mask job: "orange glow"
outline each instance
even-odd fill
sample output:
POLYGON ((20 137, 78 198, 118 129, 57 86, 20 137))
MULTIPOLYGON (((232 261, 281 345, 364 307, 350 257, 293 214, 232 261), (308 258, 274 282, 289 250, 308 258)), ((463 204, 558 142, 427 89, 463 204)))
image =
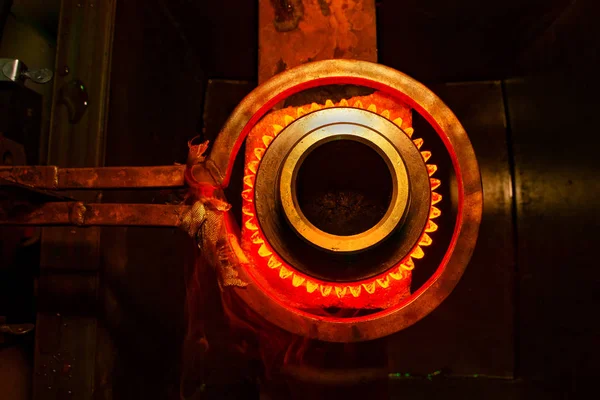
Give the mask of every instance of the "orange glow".
MULTIPOLYGON (((422 259, 425 254, 423 248, 431 245, 433 241, 428 234, 437 230, 437 225, 430 220, 438 217, 441 213, 439 209, 433 206, 441 200, 441 195, 433 191, 442 184, 438 179, 430 178, 432 196, 430 216, 425 229, 418 243, 404 260, 379 276, 350 284, 343 284, 315 279, 298 271, 279 256, 272 248, 264 236, 257 222, 253 203, 255 178, 262 156, 272 141, 282 130, 296 119, 309 112, 329 107, 346 106, 365 109, 361 100, 352 101, 351 106, 349 101, 344 99, 337 104, 328 99, 324 105, 313 103, 309 106, 286 109, 283 115, 279 114, 276 119, 272 122, 252 144, 254 148, 247 148, 244 177, 242 228, 242 246, 248 254, 252 267, 263 280, 271 282, 271 287, 278 288, 298 301, 299 306, 306 307, 310 304, 352 307, 363 306, 365 298, 375 296, 380 291, 398 286, 398 291, 409 293, 411 273, 415 266, 414 259, 422 259), (258 271, 262 264, 267 268, 262 272, 258 271), (353 299, 357 300, 362 299, 361 303, 355 303, 353 299), (272 280, 279 279, 281 283, 272 280)), ((414 131, 410 124, 410 114, 404 118, 392 115, 399 112, 390 107, 382 107, 372 103, 365 108, 372 112, 376 112, 395 123, 408 136, 412 138, 414 131)), ((431 151, 420 151, 423 158, 426 163, 432 156, 431 151)), ((422 138, 413 138, 413 142, 419 150, 424 144, 422 138)), ((437 165, 427 164, 429 176, 433 175, 437 169, 437 165)), ((374 300, 372 307, 383 306, 374 300)))

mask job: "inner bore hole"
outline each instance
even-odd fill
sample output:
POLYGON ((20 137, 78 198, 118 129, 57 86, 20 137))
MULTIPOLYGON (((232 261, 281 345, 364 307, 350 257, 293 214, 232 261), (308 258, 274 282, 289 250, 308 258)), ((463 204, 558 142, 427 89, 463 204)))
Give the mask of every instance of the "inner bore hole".
POLYGON ((344 139, 328 142, 318 147, 309 154, 299 168, 296 181, 296 194, 301 211, 311 223, 321 230, 334 235, 345 236, 361 233, 375 226, 384 216, 390 204, 393 191, 393 183, 391 173, 384 159, 370 146, 353 140, 344 139))

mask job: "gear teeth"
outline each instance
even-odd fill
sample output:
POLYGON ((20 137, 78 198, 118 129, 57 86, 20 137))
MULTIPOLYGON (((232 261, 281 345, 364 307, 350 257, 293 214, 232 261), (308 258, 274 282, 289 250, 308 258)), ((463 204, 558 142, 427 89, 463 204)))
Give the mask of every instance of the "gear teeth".
POLYGON ((293 122, 294 120, 294 118, 288 115, 285 115, 284 118, 285 125, 287 126, 293 122))
MULTIPOLYGON (((416 246, 400 265, 383 276, 368 283, 357 284, 359 286, 326 285, 313 281, 308 278, 297 273, 291 268, 277 258, 262 235, 256 219, 256 211, 251 203, 242 206, 242 213, 244 217, 244 227, 251 232, 250 241, 257 247, 252 247, 253 251, 257 251, 258 255, 268 260, 267 265, 269 269, 279 269, 277 273, 281 279, 291 278, 292 287, 296 287, 305 286, 307 293, 315 293, 318 289, 322 296, 327 297, 333 292, 339 300, 350 294, 355 298, 359 298, 363 290, 368 294, 374 294, 378 286, 382 288, 389 288, 392 282, 410 278, 408 271, 414 270, 415 265, 413 259, 420 259, 424 257, 424 248, 432 245, 433 241, 429 233, 437 231, 439 226, 430 220, 441 216, 441 210, 433 205, 441 201, 442 195, 433 191, 442 185, 440 179, 430 178, 431 202, 429 217, 425 229, 416 246)), ((265 152, 275 138, 289 125, 299 118, 310 112, 333 107, 351 107, 348 99, 342 99, 336 104, 330 99, 326 99, 325 104, 312 103, 289 111, 293 116, 283 114, 283 120, 278 124, 272 124, 272 133, 264 134, 261 139, 266 148, 257 147, 252 151, 256 159, 247 162, 243 182, 250 189, 242 190, 242 197, 247 202, 252 203, 254 199, 254 187, 256 175, 265 152)), ((403 131, 411 139, 415 130, 410 125, 410 116, 405 128, 401 127, 405 122, 400 116, 392 120, 390 110, 379 106, 379 115, 391 121, 403 131)), ((369 111, 374 113, 378 113, 378 105, 367 103, 368 107, 364 106, 361 100, 355 100, 352 107, 369 111)), ((420 151, 425 164, 429 161, 432 156, 432 151, 420 151)), ((437 171, 437 165, 431 164, 426 164, 428 173, 430 177, 437 171)), ((425 142, 423 138, 415 138, 413 142, 419 151, 425 142)))
POLYGON ((248 168, 251 172, 255 174, 257 173, 258 165, 258 161, 252 161, 248 163, 248 168))
POLYGON ((401 268, 408 271, 412 271, 414 269, 415 265, 414 266, 414 261, 409 257, 406 261, 401 264, 401 268))
POLYGON ((424 257, 424 253, 422 249, 418 244, 415 249, 411 252, 410 256, 413 258, 417 259, 421 259, 424 257))
POLYGON ((282 264, 273 256, 271 256, 268 261, 268 267, 272 269, 274 269, 279 268, 282 264))
POLYGON ((429 233, 437 231, 438 227, 433 221, 429 220, 426 225, 425 230, 425 232, 429 233))
POLYGON ((263 144, 267 147, 269 146, 273 139, 273 137, 268 135, 264 135, 262 138, 263 144))
POLYGON ((279 274, 280 278, 285 279, 286 279, 292 275, 293 275, 293 271, 292 271, 281 265, 279 272, 279 274))
POLYGON ((328 297, 332 290, 332 286, 320 285, 320 291, 323 297, 328 297))
POLYGON ((403 278, 403 274, 401 268, 397 268, 399 269, 395 272, 391 272, 390 271, 389 276, 395 280, 400 280, 403 278))
POLYGON ((426 165, 428 172, 429 176, 432 176, 437 170, 437 165, 433 164, 428 164, 426 165))
POLYGON ((253 202, 253 190, 251 189, 245 189, 247 190, 243 190, 241 194, 243 199, 249 202, 253 202))
POLYGON ((253 231, 257 231, 258 229, 257 225, 254 223, 253 218, 249 218, 245 223, 245 227, 249 230, 253 231))
POLYGON ((255 231, 251 236, 251 240, 253 244, 260 244, 264 243, 264 241, 258 231, 255 231))
POLYGON ((265 150, 264 148, 260 148, 258 147, 254 149, 254 154, 256 158, 260 161, 262 158, 264 154, 265 150))
POLYGON ((372 282, 367 284, 362 284, 363 287, 367 293, 372 294, 375 292, 376 286, 376 282, 372 282))
POLYGON ((243 177, 243 183, 247 186, 251 188, 255 187, 254 186, 254 181, 255 175, 247 175, 243 177))
POLYGON ((387 288, 389 285, 389 277, 387 276, 383 277, 385 278, 377 279, 376 282, 383 288, 387 288))
POLYGON ((308 280, 307 282, 306 280, 306 288, 308 293, 312 293, 317 289, 319 288, 319 284, 316 283, 308 280))
POLYGON ((420 238, 419 245, 422 246, 430 246, 432 243, 433 242, 431 238, 427 233, 423 233, 422 237, 420 238))
POLYGON ((268 249, 264 243, 262 244, 261 244, 258 250, 258 254, 262 257, 268 257, 272 255, 273 253, 268 249))
POLYGON ((276 124, 275 124, 272 125, 274 134, 276 137, 284 128, 283 126, 276 124))
POLYGON ((249 216, 253 217, 254 215, 254 213, 252 207, 248 205, 246 205, 242 207, 242 213, 249 216))
POLYGON ((300 276, 296 274, 294 274, 292 278, 292 285, 295 287, 299 287, 303 283, 305 282, 305 278, 300 276))

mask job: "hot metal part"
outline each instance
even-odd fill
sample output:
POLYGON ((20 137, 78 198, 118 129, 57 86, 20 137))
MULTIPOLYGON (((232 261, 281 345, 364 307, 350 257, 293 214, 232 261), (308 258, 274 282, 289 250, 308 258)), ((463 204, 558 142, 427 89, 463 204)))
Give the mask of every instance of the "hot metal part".
MULTIPOLYGON (((476 241, 482 210, 482 194, 479 170, 473 149, 464 129, 456 117, 440 99, 424 86, 406 75, 385 66, 357 60, 328 60, 303 65, 278 75, 263 84, 247 96, 234 111, 225 125, 205 163, 206 169, 214 180, 214 189, 226 187, 230 178, 233 161, 241 145, 252 126, 276 104, 292 94, 318 86, 336 84, 351 84, 369 87, 391 95, 404 102, 422 115, 434 128, 446 147, 455 169, 459 204, 453 237, 441 264, 436 271, 424 285, 405 301, 383 311, 368 316, 344 319, 314 315, 291 307, 278 301, 257 285, 252 269, 247 267, 241 269, 241 279, 250 283, 245 289, 236 289, 238 295, 254 310, 271 322, 291 332, 326 341, 352 342, 373 339, 388 335, 411 325, 431 312, 449 295, 462 275, 470 258, 476 241)), ((192 185, 211 185, 193 170, 188 176, 192 185)), ((232 216, 228 215, 227 222, 230 232, 236 231, 232 216)))

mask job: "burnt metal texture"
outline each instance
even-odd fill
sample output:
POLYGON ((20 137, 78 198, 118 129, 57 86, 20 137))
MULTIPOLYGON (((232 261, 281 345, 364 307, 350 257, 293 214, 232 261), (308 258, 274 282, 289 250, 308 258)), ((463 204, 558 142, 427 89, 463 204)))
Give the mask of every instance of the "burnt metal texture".
POLYGON ((184 177, 185 165, 175 165, 171 166, 137 167, 107 167, 85 168, 59 168, 55 166, 34 166, 0 167, 0 178, 22 185, 29 186, 40 189, 58 190, 97 189, 163 188, 172 187, 182 187, 185 183, 184 177))
POLYGON ((38 206, 26 207, 22 209, 16 205, 0 223, 10 225, 61 225, 84 226, 155 226, 174 227, 179 226, 183 213, 188 210, 189 206, 149 204, 107 204, 99 203, 95 204, 79 202, 50 202, 38 206))
POLYGON ((317 0, 310 1, 302 0, 259 0, 259 65, 258 80, 260 84, 276 74, 305 63, 320 60, 345 58, 377 62, 377 38, 374 0, 341 0, 337 1, 317 0))

